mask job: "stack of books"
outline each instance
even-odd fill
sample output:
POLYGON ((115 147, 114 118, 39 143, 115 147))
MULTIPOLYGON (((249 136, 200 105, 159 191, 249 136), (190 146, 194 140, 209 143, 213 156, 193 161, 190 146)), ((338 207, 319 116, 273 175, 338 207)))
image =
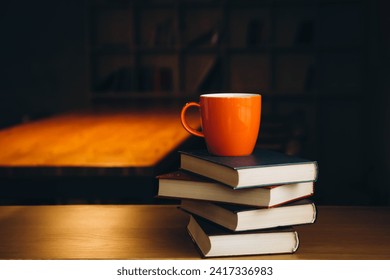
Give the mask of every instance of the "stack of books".
POLYGON ((314 223, 316 216, 316 208, 314 202, 308 199, 314 194, 314 185, 318 175, 318 167, 316 162, 264 149, 256 149, 251 155, 240 157, 223 157, 210 155, 206 150, 188 151, 180 151, 180 168, 175 172, 158 176, 159 185, 158 196, 166 198, 175 198, 181 200, 180 208, 188 213, 190 217, 187 229, 192 239, 204 257, 236 256, 245 255, 288 253, 293 253, 298 249, 299 241, 297 230, 292 226, 297 225, 314 223))

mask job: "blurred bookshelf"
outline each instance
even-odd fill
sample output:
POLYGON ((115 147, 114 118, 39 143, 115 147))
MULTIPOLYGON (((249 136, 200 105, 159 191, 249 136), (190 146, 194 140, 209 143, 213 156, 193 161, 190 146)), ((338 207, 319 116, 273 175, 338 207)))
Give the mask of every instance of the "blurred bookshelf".
POLYGON ((153 97, 179 98, 193 96, 203 91, 218 90, 261 92, 271 100, 275 97, 279 101, 281 96, 288 98, 295 95, 313 100, 313 96, 318 97, 332 95, 336 97, 350 94, 355 95, 361 90, 365 55, 365 1, 355 1, 349 0, 335 1, 269 0, 263 1, 205 0, 201 1, 187 0, 89 0, 89 15, 90 85, 92 98, 121 96, 126 98, 153 97), (218 81, 213 81, 209 77, 214 71, 218 81), (207 78, 212 85, 206 83, 207 78))
POLYGON ((334 1, 330 0, 267 0, 263 1, 207 0, 90 0, 89 5, 90 22, 89 26, 90 72, 91 100, 108 99, 153 100, 157 99, 172 100, 192 100, 203 92, 222 91, 245 92, 261 92, 264 98, 264 112, 276 114, 305 109, 307 115, 306 119, 316 119, 324 100, 332 99, 338 102, 346 102, 362 95, 365 89, 364 78, 366 69, 367 1, 349 0, 334 1))
MULTIPOLYGON (((262 126, 258 143, 265 143, 272 138, 268 133, 276 135, 275 126, 285 131, 285 122, 290 122, 292 126, 299 122, 298 134, 303 148, 298 153, 308 157, 318 159, 324 172, 335 175, 322 179, 323 183, 335 185, 329 191, 337 190, 341 185, 350 185, 352 189, 360 180, 350 178, 363 173, 361 162, 365 155, 355 151, 363 150, 367 136, 362 128, 368 122, 364 119, 365 101, 364 95, 369 89, 369 45, 369 32, 373 25, 372 2, 365 0, 268 0, 261 1, 239 0, 89 0, 89 22, 90 78, 91 100, 140 100, 145 103, 161 100, 182 103, 189 100, 197 100, 200 93, 218 91, 241 92, 260 92, 263 96, 262 126), (344 166, 333 159, 336 154, 341 154, 351 162, 345 176, 335 184, 333 179, 344 166)), ((277 146, 285 148, 289 143, 277 146)))

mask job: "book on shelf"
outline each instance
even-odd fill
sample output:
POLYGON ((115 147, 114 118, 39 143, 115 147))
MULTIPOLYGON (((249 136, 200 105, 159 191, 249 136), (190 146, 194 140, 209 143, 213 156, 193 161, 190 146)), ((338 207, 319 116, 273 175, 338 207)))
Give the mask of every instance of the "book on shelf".
POLYGON ((152 66, 141 66, 139 70, 139 75, 138 86, 139 86, 138 90, 142 92, 148 92, 153 91, 155 84, 155 77, 156 67, 152 66))
POLYGON ((187 49, 190 49, 198 47, 212 47, 216 46, 219 42, 220 38, 220 32, 218 28, 214 27, 201 34, 189 41, 186 45, 187 49))
POLYGON ((205 201, 183 199, 180 204, 180 208, 185 211, 208 220, 232 231, 243 231, 265 229, 314 223, 316 219, 316 209, 315 204, 311 201, 306 199, 272 208, 260 208, 222 203, 216 203, 205 201))
POLYGON ((196 150, 180 151, 180 168, 212 179, 228 185, 234 188, 242 188, 254 186, 264 186, 297 183, 317 181, 318 169, 317 162, 265 149, 256 148, 251 155, 245 156, 224 157, 211 155, 205 150, 196 150))
POLYGON ((175 23, 174 18, 170 17, 160 22, 156 23, 155 28, 152 33, 152 44, 150 44, 154 47, 173 47, 175 43, 176 40, 175 35, 175 23))
POLYGON ((168 67, 160 67, 158 66, 151 65, 147 66, 143 66, 138 69, 138 86, 137 90, 141 92, 162 91, 169 91, 173 89, 173 72, 172 68, 168 67))
POLYGON ((312 196, 314 192, 314 182, 302 182, 290 184, 286 184, 271 186, 243 188, 244 189, 235 189, 220 182, 191 173, 180 170, 174 172, 157 176, 158 182, 158 197, 185 199, 195 199, 202 200, 260 207, 272 207, 312 196))
POLYGON ((196 216, 190 215, 190 219, 187 228, 188 233, 199 250, 203 257, 212 257, 235 256, 251 255, 270 254, 293 253, 298 249, 299 243, 298 233, 292 227, 281 228, 270 230, 262 230, 239 232, 232 232, 206 220, 196 216))
POLYGON ((173 83, 174 85, 173 78, 173 72, 172 68, 168 67, 160 67, 157 72, 158 79, 157 77, 156 81, 156 85, 157 83, 156 90, 166 91, 170 91, 173 90, 173 83))
POLYGON ((214 70, 215 72, 215 68, 218 63, 219 58, 214 56, 208 60, 207 64, 203 67, 199 77, 195 84, 194 91, 194 92, 201 91, 205 88, 208 88, 210 81, 211 83, 210 75, 211 77, 214 70))
POLYGON ((264 37, 263 39, 264 22, 260 19, 256 18, 258 19, 250 19, 247 25, 246 36, 246 45, 249 47, 256 47, 262 44, 264 37))
POLYGON ((195 86, 195 91, 199 92, 214 91, 218 91, 222 89, 222 84, 223 84, 221 72, 222 70, 222 62, 220 56, 215 56, 203 70, 195 86))
POLYGON ((223 22, 223 20, 221 20, 217 22, 212 27, 206 30, 205 30, 198 35, 194 37, 189 39, 186 45, 187 51, 188 49, 197 48, 207 48, 214 47, 221 43, 224 39, 226 31, 223 22))
POLYGON ((99 83, 95 89, 99 92, 122 92, 131 91, 136 88, 136 70, 131 67, 122 67, 112 72, 99 83))

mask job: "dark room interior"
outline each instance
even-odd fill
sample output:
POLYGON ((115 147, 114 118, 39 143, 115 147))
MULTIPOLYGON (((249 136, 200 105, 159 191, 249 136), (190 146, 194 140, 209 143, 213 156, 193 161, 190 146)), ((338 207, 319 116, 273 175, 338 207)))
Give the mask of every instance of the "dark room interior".
MULTIPOLYGON (((101 172, 88 165, 79 172, 75 166, 63 169, 50 168, 43 162, 43 168, 27 166, 18 167, 8 153, 7 137, 15 137, 16 130, 30 127, 34 136, 41 134, 39 124, 72 113, 78 125, 70 125, 76 134, 84 119, 84 113, 110 112, 107 122, 108 131, 94 135, 101 145, 123 146, 122 125, 110 130, 109 119, 120 119, 134 121, 127 113, 142 111, 144 120, 150 111, 162 122, 161 131, 165 128, 164 118, 168 122, 179 117, 180 108, 188 101, 197 101, 202 92, 257 92, 263 95, 262 123, 257 145, 316 160, 319 166, 319 175, 314 198, 319 205, 362 205, 379 206, 390 205, 390 94, 390 60, 389 3, 384 0, 249 1, 212 0, 192 1, 166 0, 40 1, 8 1, 0 6, 0 27, 2 36, 0 50, 0 144, 0 168, 1 204, 144 203, 171 203, 156 197, 156 175, 177 168, 177 149, 203 147, 203 141, 182 135, 155 165, 142 173, 141 168, 117 168, 108 161, 101 172)), ((29 153, 39 156, 39 152, 32 152, 37 146, 25 144, 31 151, 18 149, 14 155, 24 157, 29 153)), ((61 130, 54 130, 48 141, 53 143, 61 137, 61 130)), ((147 134, 138 133, 141 143, 149 138, 147 134)), ((155 143, 155 150, 166 149, 163 143, 155 143)), ((19 139, 27 143, 30 139, 19 139)))
POLYGON ((268 276, 311 279, 318 274, 324 279, 347 274, 351 278, 368 278, 375 274, 388 276, 390 255, 390 1, 382 0, 109 0, 28 1, 2 1, 0 14, 0 278, 43 277, 110 279, 117 276, 143 277, 133 272, 154 271, 150 266, 165 272, 162 277, 170 277, 166 269, 186 268, 179 277, 213 279, 268 276), (225 149, 225 155, 210 151, 211 137, 215 150, 225 149), (232 150, 245 150, 249 146, 252 153, 233 154, 232 150), (236 258, 255 262, 220 262, 236 258), (323 260, 352 260, 345 262, 319 262, 323 260), (215 257, 217 263, 200 260, 215 257))

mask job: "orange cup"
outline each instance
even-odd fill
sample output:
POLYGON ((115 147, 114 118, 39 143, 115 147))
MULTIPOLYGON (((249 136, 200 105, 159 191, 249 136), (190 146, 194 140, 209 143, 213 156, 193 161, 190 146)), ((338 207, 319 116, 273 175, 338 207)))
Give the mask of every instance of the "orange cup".
POLYGON ((209 153, 219 156, 244 156, 252 153, 257 140, 260 127, 262 98, 260 94, 244 93, 219 93, 215 94, 204 94, 200 96, 200 102, 189 102, 181 109, 181 121, 184 128, 190 133, 199 137, 204 137, 209 153), (199 131, 189 126, 186 120, 186 110, 191 107, 198 107, 200 111, 202 127, 202 131, 199 131))

